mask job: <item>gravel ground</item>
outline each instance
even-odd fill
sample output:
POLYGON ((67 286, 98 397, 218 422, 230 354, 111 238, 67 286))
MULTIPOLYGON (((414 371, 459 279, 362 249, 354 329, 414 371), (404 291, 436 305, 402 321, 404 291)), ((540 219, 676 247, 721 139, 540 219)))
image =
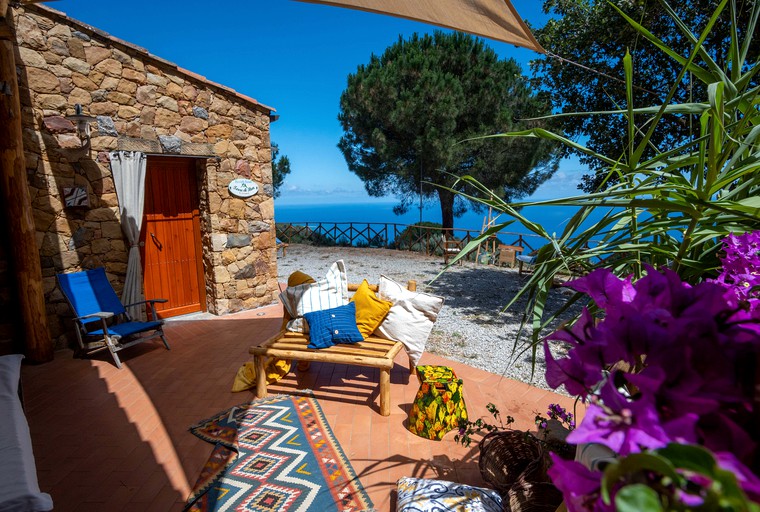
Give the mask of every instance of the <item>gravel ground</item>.
MULTIPOLYGON (((289 245, 287 256, 278 258, 278 278, 284 283, 292 272, 300 270, 316 278, 323 276, 334 261, 344 259, 349 282, 359 283, 365 278, 371 283, 377 283, 381 274, 402 283, 412 280, 417 280, 419 290, 443 296, 446 300, 427 344, 426 350, 481 369, 548 389, 543 377, 545 365, 542 349, 537 354, 534 376, 531 380, 531 353, 513 355, 514 345, 519 329, 524 303, 518 303, 505 312, 500 311, 527 280, 526 275, 521 276, 513 269, 467 263, 450 268, 433 281, 444 268, 442 258, 426 256, 415 253, 382 249, 366 249, 339 247, 317 247, 305 245, 289 245)), ((550 292, 547 309, 552 312, 562 306, 570 291, 556 288, 550 292)), ((561 354, 564 347, 556 347, 556 353, 561 354)), ((528 338, 526 329, 520 341, 528 338)))

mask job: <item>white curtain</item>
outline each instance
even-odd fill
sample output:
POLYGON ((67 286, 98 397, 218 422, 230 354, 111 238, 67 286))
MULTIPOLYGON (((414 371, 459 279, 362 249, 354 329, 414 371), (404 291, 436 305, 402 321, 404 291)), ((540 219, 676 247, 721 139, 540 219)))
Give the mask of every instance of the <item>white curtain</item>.
MULTIPOLYGON (((110 153, 111 167, 120 209, 122 229, 129 244, 127 271, 122 297, 122 304, 131 304, 143 300, 143 282, 139 244, 143 213, 145 193, 146 155, 140 152, 114 151, 110 153)), ((133 320, 147 320, 143 306, 132 306, 127 311, 133 320)))

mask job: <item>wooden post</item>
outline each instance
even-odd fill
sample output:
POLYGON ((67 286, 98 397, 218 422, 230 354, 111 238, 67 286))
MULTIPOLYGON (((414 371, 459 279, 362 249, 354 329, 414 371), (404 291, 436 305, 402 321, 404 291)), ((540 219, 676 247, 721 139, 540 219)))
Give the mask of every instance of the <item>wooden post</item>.
POLYGON ((256 372, 256 393, 255 391, 256 398, 265 398, 267 395, 267 383, 265 367, 265 356, 261 355, 254 355, 254 361, 256 372))
POLYGON ((7 0, 0 0, 0 204, 5 210, 8 221, 9 246, 22 320, 26 357, 32 362, 39 363, 53 360, 53 348, 49 338, 39 255, 36 242, 34 221, 24 159, 20 101, 14 54, 14 39, 11 27, 12 19, 7 0))
POLYGON ((390 369, 380 369, 380 379, 379 386, 380 390, 379 395, 379 402, 380 414, 383 416, 389 416, 391 411, 390 398, 390 369))

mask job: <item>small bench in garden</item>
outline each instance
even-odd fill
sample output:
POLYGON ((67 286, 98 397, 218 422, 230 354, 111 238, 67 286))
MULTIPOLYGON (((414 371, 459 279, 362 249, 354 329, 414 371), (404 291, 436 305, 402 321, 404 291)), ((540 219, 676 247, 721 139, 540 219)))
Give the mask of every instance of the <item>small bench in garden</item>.
MULTIPOLYGON (((249 353, 253 355, 256 368, 256 398, 262 398, 267 396, 267 384, 265 366, 267 358, 291 359, 310 362, 314 361, 338 364, 345 364, 371 367, 380 369, 379 393, 380 414, 384 416, 390 415, 390 373, 396 356, 404 347, 403 343, 382 338, 372 335, 363 341, 351 344, 337 344, 327 348, 315 349, 308 348, 310 335, 296 332, 282 331, 258 345, 250 348, 249 353)), ((416 281, 409 281, 406 288, 410 291, 416 291, 416 281)), ((356 291, 360 285, 348 283, 348 291, 356 291)), ((377 292, 378 285, 370 285, 372 291, 377 292)), ((414 372, 414 366, 410 358, 410 372, 414 372)))

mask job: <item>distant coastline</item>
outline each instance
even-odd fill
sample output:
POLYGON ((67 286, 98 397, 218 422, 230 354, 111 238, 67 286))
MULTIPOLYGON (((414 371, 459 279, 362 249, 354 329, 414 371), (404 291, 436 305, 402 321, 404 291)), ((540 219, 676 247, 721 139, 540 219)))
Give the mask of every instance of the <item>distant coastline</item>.
MULTIPOLYGON (((281 205, 275 202, 275 221, 280 223, 317 222, 391 223, 410 225, 418 223, 420 218, 419 209, 415 208, 400 216, 393 213, 394 203, 347 203, 325 204, 289 204, 281 205)), ((541 224, 550 234, 555 232, 559 235, 577 208, 564 206, 560 207, 532 207, 525 210, 527 217, 532 221, 541 224)), ((465 229, 480 232, 487 213, 479 213, 468 211, 461 217, 454 219, 455 229, 465 229)), ((441 215, 439 206, 431 204, 423 208, 422 221, 441 223, 441 215)), ((516 222, 506 228, 505 231, 519 233, 530 233, 527 228, 516 222)), ((497 222, 505 222, 509 220, 508 216, 502 215, 497 222)), ((601 218, 601 211, 595 218, 601 218)))

